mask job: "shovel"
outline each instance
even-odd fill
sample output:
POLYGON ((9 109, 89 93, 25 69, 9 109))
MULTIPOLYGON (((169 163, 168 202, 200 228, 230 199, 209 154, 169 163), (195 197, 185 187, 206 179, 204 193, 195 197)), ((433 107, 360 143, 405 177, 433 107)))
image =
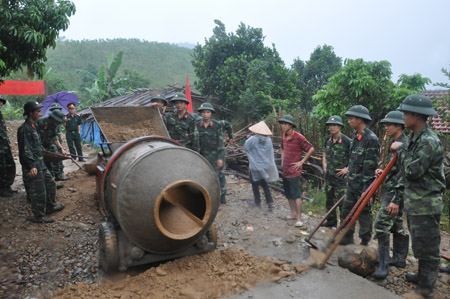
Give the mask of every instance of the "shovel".
POLYGON ((304 240, 309 246, 315 249, 318 249, 318 247, 310 241, 313 236, 317 231, 319 228, 326 220, 336 209, 343 201, 345 199, 345 195, 343 195, 336 203, 324 216, 318 224, 314 229, 310 235, 304 240))
POLYGON ((353 226, 362 211, 385 178, 397 160, 397 155, 394 155, 390 162, 380 175, 367 190, 368 192, 362 195, 360 201, 362 197, 363 199, 357 209, 351 217, 351 219, 347 226, 345 227, 344 231, 340 233, 330 249, 328 250, 326 254, 318 265, 318 269, 323 269, 326 263, 339 244, 343 238, 353 226))

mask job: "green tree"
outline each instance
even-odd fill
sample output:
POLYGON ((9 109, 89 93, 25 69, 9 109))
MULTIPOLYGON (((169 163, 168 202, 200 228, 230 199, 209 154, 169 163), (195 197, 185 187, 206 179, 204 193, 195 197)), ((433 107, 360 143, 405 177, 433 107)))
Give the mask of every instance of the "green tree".
POLYGON ((241 116, 259 119, 271 110, 270 96, 285 100, 292 99, 296 96, 295 86, 293 82, 294 76, 285 66, 274 46, 268 48, 264 44, 264 37, 261 28, 253 28, 241 23, 235 33, 227 33, 222 22, 215 20, 216 26, 213 30, 213 36, 205 40, 205 46, 198 44, 194 49, 192 62, 197 76, 196 87, 204 94, 218 96, 221 104, 235 111, 241 116))
POLYGON ((124 94, 126 91, 122 85, 127 79, 123 77, 115 79, 121 65, 124 52, 120 51, 114 58, 113 53, 109 53, 107 66, 101 66, 97 74, 96 75, 84 70, 79 70, 77 71, 86 77, 93 78, 94 82, 91 88, 86 88, 90 96, 90 100, 82 104, 89 105, 94 103, 101 102, 107 99, 124 94))
POLYGON ((122 80, 123 82, 121 85, 124 90, 128 92, 132 92, 134 90, 141 88, 149 88, 150 86, 151 81, 148 79, 144 77, 144 75, 138 72, 133 70, 125 69, 119 77, 118 75, 118 80, 122 80))
POLYGON ((370 62, 366 62, 362 59, 350 60, 352 59, 346 59, 343 66, 337 73, 332 76, 322 90, 319 90, 313 98, 318 104, 314 109, 315 116, 320 119, 324 120, 331 115, 343 115, 351 106, 360 104, 368 108, 373 121, 371 123, 376 123, 385 116, 386 113, 397 108, 406 96, 420 92, 430 79, 422 77, 419 73, 411 76, 405 75, 400 76, 399 82, 395 85, 391 80, 391 65, 388 61, 370 62))
POLYGON ((342 59, 335 54, 333 47, 325 44, 324 46, 319 46, 312 52, 308 61, 303 61, 298 58, 294 60, 293 65, 290 67, 298 73, 297 88, 300 92, 300 97, 301 99, 299 104, 302 109, 307 112, 311 111, 315 104, 312 98, 328 81, 330 77, 336 73, 342 66, 342 59))
MULTIPOLYGON (((436 86, 438 86, 450 89, 450 84, 448 83, 440 82, 433 84, 436 86)), ((442 68, 441 70, 444 75, 450 80, 450 71, 447 69, 446 68, 442 68)))
POLYGON ((16 1, 0 1, 0 78, 6 76, 12 72, 26 66, 30 76, 35 74, 42 78, 44 70, 46 58, 46 52, 48 47, 55 47, 57 38, 60 31, 68 29, 69 21, 69 17, 75 13, 75 6, 71 1, 65 0, 18 0, 16 1))
POLYGON ((430 79, 426 77, 422 77, 421 74, 417 73, 413 75, 411 75, 401 74, 397 83, 398 88, 404 88, 412 90, 417 90, 424 91, 426 90, 426 86, 427 84, 431 84, 431 80, 430 79))

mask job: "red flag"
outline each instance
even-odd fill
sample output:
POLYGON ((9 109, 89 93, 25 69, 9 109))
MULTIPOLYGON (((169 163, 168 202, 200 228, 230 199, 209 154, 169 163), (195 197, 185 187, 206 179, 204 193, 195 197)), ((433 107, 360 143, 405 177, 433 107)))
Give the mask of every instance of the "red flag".
POLYGON ((189 82, 189 77, 187 74, 186 88, 185 93, 187 100, 188 98, 189 104, 188 106, 187 104, 187 109, 189 113, 193 113, 193 107, 192 102, 190 89, 189 82))
POLYGON ((38 95, 45 94, 45 81, 20 81, 8 80, 4 80, 3 83, 0 83, 0 94, 9 95, 38 95))

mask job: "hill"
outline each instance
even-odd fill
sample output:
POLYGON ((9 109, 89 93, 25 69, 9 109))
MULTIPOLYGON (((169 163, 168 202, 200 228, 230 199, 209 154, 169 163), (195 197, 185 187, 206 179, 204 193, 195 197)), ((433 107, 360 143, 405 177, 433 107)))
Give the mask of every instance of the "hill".
POLYGON ((194 73, 194 69, 191 63, 191 49, 167 43, 149 42, 136 39, 89 40, 77 41, 60 39, 55 49, 49 49, 47 53, 48 60, 46 64, 47 68, 52 68, 53 72, 62 78, 65 82, 69 90, 80 90, 91 86, 92 82, 88 82, 75 70, 80 69, 96 74, 102 65, 107 65, 107 57, 111 52, 115 55, 120 51, 124 51, 123 61, 119 71, 119 76, 125 70, 135 71, 143 75, 145 78, 150 80, 150 87, 163 87, 169 84, 185 85, 186 79, 186 75, 189 74, 190 82, 194 82, 196 78, 194 73))

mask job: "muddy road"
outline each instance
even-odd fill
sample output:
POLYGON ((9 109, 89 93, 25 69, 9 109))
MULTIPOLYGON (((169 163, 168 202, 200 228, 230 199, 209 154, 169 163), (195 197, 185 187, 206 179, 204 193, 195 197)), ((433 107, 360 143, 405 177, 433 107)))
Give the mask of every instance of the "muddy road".
MULTIPOLYGON (((354 298, 362 295, 366 298, 398 298, 396 294, 400 295, 411 290, 414 286, 404 281, 403 273, 417 268, 417 262, 409 255, 406 269, 391 268, 389 277, 382 281, 374 281, 357 276, 337 266, 336 253, 324 270, 310 269, 306 267, 309 250, 303 240, 321 217, 305 209, 304 222, 306 227, 296 228, 293 221, 285 218, 289 211, 287 202, 280 193, 272 191, 275 201, 275 210, 269 211, 264 203, 262 210, 247 204, 253 198, 250 183, 232 176, 227 176, 228 188, 227 205, 221 206, 215 222, 218 228, 218 249, 207 254, 187 257, 164 263, 133 268, 107 278, 98 266, 98 225, 102 220, 94 194, 95 178, 78 169, 65 160, 68 179, 65 183, 65 187, 57 191, 57 201, 66 204, 65 210, 53 215, 55 224, 33 224, 25 219, 31 212, 23 187, 19 170, 14 187, 20 191, 11 198, 0 198, 1 219, 0 224, 0 298, 55 298, 214 298, 218 297, 233 298, 354 298)), ((448 275, 440 274, 436 287, 436 298, 446 298, 450 292, 448 275)), ((324 228, 319 230, 314 240, 319 244, 328 238, 332 230, 324 228)), ((448 251, 449 237, 443 235, 442 248, 448 251)), ((369 246, 377 246, 373 240, 369 246)))

